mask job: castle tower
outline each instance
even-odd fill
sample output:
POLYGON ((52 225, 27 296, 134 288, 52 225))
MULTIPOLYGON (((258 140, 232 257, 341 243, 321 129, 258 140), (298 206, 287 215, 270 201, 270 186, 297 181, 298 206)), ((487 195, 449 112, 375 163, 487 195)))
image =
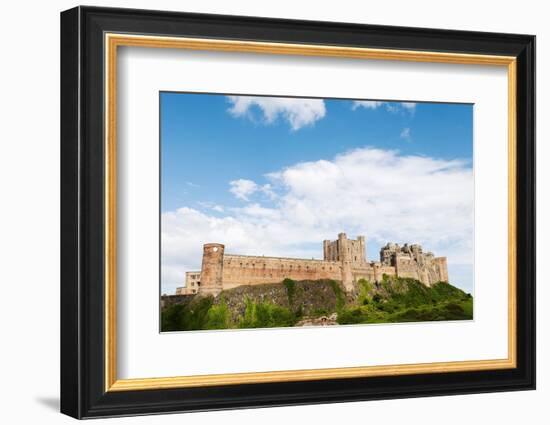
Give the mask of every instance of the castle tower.
POLYGON ((201 278, 200 293, 205 294, 210 294, 216 296, 223 290, 223 269, 224 245, 216 243, 208 243, 203 246, 203 255, 201 273, 201 278))
POLYGON ((449 282, 448 271, 447 262, 447 258, 445 257, 438 257, 434 258, 434 260, 435 264, 436 262, 438 273, 439 271, 439 281, 448 282, 449 282))
POLYGON ((351 249, 348 243, 347 235, 344 233, 340 233, 338 236, 338 249, 339 259, 342 264, 342 282, 346 290, 347 291, 351 291, 354 289, 353 284, 353 276, 351 270, 351 249))
POLYGON ((359 235, 357 239, 359 245, 360 257, 360 262, 363 263, 367 262, 366 248, 366 240, 365 236, 359 235))
POLYGON ((326 262, 327 261, 331 260, 329 252, 330 250, 330 245, 331 241, 329 240, 324 240, 323 243, 323 258, 326 262))

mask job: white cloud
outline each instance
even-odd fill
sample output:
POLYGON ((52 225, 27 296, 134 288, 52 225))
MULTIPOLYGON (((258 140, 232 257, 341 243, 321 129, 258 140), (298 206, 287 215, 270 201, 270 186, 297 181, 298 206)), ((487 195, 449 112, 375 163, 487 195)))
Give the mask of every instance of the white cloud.
POLYGON ((249 197, 255 193, 262 193, 272 200, 276 198, 276 195, 272 188, 271 184, 258 185, 258 184, 251 180, 245 179, 237 179, 239 180, 229 181, 230 187, 229 191, 237 198, 245 201, 249 201, 249 197))
POLYGON ((258 190, 258 185, 254 181, 245 179, 235 180, 230 182, 230 192, 232 193, 239 199, 247 201, 249 196, 258 190))
MULTIPOLYGON (((227 252, 247 254, 284 256, 309 258, 322 256, 322 239, 335 239, 338 232, 345 231, 350 238, 362 233, 367 236, 367 244, 378 250, 386 241, 421 243, 425 249, 448 257, 449 263, 471 265, 473 249, 473 175, 470 166, 459 160, 451 161, 419 156, 406 156, 394 151, 365 148, 344 153, 332 159, 300 163, 267 175, 280 194, 275 200, 263 205, 256 202, 248 202, 241 208, 226 209, 223 216, 205 213, 187 207, 162 214, 163 289, 181 286, 184 282, 172 280, 187 270, 200 268, 202 245, 208 242, 225 243, 227 252)), ((250 195, 250 188, 263 187, 250 180, 243 186, 249 188, 236 192, 246 197, 250 195)))
POLYGON ((277 196, 273 189, 271 184, 264 184, 264 185, 260 187, 261 192, 269 198, 269 199, 274 200, 277 196))
POLYGON ((307 126, 311 126, 317 121, 321 119, 325 116, 326 112, 324 101, 321 99, 262 97, 248 96, 226 96, 231 104, 229 111, 234 117, 244 117, 253 118, 252 111, 253 107, 258 107, 262 112, 264 124, 272 124, 279 118, 286 120, 289 124, 292 130, 295 131, 307 126))
POLYGON ((203 209, 207 209, 221 213, 225 211, 225 208, 221 205, 216 204, 212 202, 206 201, 200 201, 196 203, 199 206, 203 209))
POLYGON ((372 109, 377 109, 384 106, 387 111, 392 113, 396 113, 404 111, 413 114, 416 107, 416 103, 412 102, 395 102, 373 101, 352 101, 352 110, 355 110, 359 108, 372 109))
POLYGON ((403 102, 402 101, 401 106, 410 112, 414 112, 416 108, 416 103, 412 102, 403 102))
POLYGON ((408 128, 403 128, 403 129, 400 134, 400 138, 402 138, 406 140, 411 140, 411 133, 410 128, 406 127, 408 128))
POLYGON ((362 107, 366 109, 376 109, 383 105, 384 103, 385 102, 377 101, 353 101, 352 105, 352 109, 355 110, 358 108, 362 107))

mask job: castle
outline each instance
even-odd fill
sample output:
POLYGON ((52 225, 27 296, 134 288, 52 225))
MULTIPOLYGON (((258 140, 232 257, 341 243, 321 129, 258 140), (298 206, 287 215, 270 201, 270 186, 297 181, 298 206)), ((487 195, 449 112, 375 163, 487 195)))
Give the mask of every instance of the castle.
POLYGON ((423 253, 421 246, 416 244, 400 246, 394 243, 387 243, 380 251, 380 261, 368 261, 366 257, 366 240, 364 236, 358 236, 356 240, 348 239, 345 233, 340 233, 336 241, 324 240, 323 245, 323 260, 226 254, 224 244, 210 243, 204 245, 201 271, 186 272, 186 286, 176 289, 176 295, 198 294, 196 293, 218 295, 221 291, 244 285, 256 285, 280 282, 286 278, 297 280, 307 280, 330 279, 341 281, 347 291, 353 291, 358 280, 365 279, 371 282, 380 282, 384 275, 413 278, 428 286, 440 281, 448 282, 447 257, 435 257, 431 252, 423 253))

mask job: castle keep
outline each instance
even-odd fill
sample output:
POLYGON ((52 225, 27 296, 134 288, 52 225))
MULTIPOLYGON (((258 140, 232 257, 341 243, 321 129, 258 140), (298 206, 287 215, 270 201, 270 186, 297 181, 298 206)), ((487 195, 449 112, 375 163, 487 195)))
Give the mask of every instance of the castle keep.
POLYGON ((330 279, 341 281, 347 291, 352 291, 358 279, 365 279, 371 282, 381 282, 383 275, 413 278, 428 286, 440 281, 448 282, 447 257, 436 257, 430 252, 424 253, 421 246, 416 244, 403 246, 393 243, 386 244, 380 251, 380 261, 368 261, 366 257, 366 241, 364 236, 358 236, 356 240, 348 239, 345 233, 340 233, 335 241, 324 240, 323 245, 323 260, 226 254, 224 244, 210 243, 204 245, 201 271, 186 272, 186 286, 176 289, 176 295, 194 294, 199 293, 217 295, 222 291, 243 285, 256 285, 280 282, 286 278, 297 280, 307 280, 330 279))

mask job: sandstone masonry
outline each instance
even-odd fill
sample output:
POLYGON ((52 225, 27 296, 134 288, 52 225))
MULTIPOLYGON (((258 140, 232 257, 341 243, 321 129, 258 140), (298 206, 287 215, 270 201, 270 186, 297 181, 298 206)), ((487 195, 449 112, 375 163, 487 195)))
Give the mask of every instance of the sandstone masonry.
POLYGON ((331 279, 341 281, 347 291, 352 291, 357 281, 363 279, 373 282, 381 282, 383 275, 413 278, 428 286, 440 281, 448 282, 447 257, 436 257, 430 252, 424 253, 421 246, 416 244, 400 246, 394 243, 387 243, 380 251, 380 261, 368 261, 366 257, 366 240, 364 236, 358 236, 357 240, 348 239, 345 233, 340 233, 337 240, 323 242, 323 260, 225 254, 225 245, 217 243, 208 243, 203 246, 203 255, 201 271, 186 272, 186 285, 176 290, 176 295, 187 295, 196 293, 218 295, 221 291, 244 285, 257 285, 280 282, 286 278, 297 280, 308 280, 331 279))

